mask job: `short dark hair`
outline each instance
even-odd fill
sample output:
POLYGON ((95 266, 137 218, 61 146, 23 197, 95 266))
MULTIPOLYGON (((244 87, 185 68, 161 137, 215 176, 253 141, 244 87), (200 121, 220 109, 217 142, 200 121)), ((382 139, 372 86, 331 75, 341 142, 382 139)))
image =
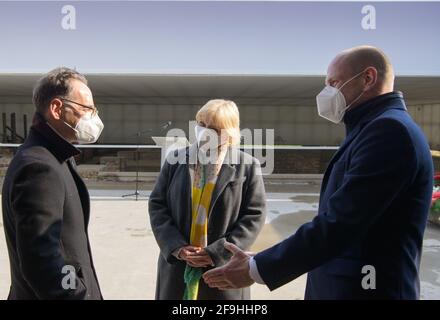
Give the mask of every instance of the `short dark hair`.
POLYGON ((33 91, 33 99, 32 99, 37 111, 41 113, 45 113, 50 103, 54 98, 59 97, 65 97, 67 98, 71 90, 70 80, 75 79, 80 81, 87 85, 87 81, 85 76, 72 69, 64 67, 59 67, 49 72, 37 81, 33 91))

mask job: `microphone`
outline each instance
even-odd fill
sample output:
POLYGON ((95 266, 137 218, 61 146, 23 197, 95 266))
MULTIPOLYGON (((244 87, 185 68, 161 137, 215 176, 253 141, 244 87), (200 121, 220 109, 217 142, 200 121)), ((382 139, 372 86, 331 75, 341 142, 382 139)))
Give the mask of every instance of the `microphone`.
MULTIPOLYGON (((153 132, 153 129, 148 129, 146 130, 137 132, 136 134, 135 134, 131 136, 137 136, 139 137, 147 133, 153 132)), ((172 122, 171 121, 167 121, 167 122, 160 126, 160 130, 164 130, 170 126, 171 126, 172 122)))
POLYGON ((171 127, 172 121, 168 121, 160 127, 162 128, 160 129, 165 129, 169 127, 170 125, 171 127))

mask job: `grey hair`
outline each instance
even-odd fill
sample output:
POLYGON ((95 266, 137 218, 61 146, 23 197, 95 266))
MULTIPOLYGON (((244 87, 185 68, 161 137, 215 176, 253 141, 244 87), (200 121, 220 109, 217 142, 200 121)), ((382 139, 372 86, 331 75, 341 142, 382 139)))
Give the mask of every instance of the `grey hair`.
POLYGON ((87 81, 84 75, 72 69, 64 67, 60 67, 50 71, 38 80, 33 90, 33 96, 32 100, 38 112, 45 113, 51 101, 57 97, 67 97, 71 91, 70 80, 75 79, 80 81, 87 85, 87 81))

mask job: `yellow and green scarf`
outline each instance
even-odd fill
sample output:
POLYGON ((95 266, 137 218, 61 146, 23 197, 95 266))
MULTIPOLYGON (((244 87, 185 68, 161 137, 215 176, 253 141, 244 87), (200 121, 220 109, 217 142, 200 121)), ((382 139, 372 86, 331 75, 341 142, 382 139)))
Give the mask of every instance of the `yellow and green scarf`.
MULTIPOLYGON (((201 247, 203 248, 207 246, 207 240, 208 218, 212 196, 217 178, 215 166, 210 164, 202 165, 198 164, 194 172, 194 177, 192 187, 192 218, 190 238, 191 245, 201 247)), ((186 300, 197 300, 200 279, 203 273, 203 268, 198 268, 192 267, 187 264, 185 270, 184 279, 186 286, 183 299, 186 300)))

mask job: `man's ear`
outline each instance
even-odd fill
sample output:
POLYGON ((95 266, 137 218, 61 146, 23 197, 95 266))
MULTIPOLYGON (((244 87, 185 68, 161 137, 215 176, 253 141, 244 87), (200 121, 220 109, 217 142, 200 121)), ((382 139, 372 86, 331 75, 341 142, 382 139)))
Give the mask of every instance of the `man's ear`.
POLYGON ((52 99, 49 105, 48 112, 47 110, 47 115, 51 118, 55 120, 59 120, 61 119, 62 109, 62 104, 63 104, 61 100, 57 98, 53 98, 55 99, 52 99))
POLYGON ((376 68, 374 67, 370 67, 365 70, 366 74, 364 79, 366 87, 366 89, 370 89, 370 88, 374 87, 377 82, 378 78, 378 72, 376 68))

